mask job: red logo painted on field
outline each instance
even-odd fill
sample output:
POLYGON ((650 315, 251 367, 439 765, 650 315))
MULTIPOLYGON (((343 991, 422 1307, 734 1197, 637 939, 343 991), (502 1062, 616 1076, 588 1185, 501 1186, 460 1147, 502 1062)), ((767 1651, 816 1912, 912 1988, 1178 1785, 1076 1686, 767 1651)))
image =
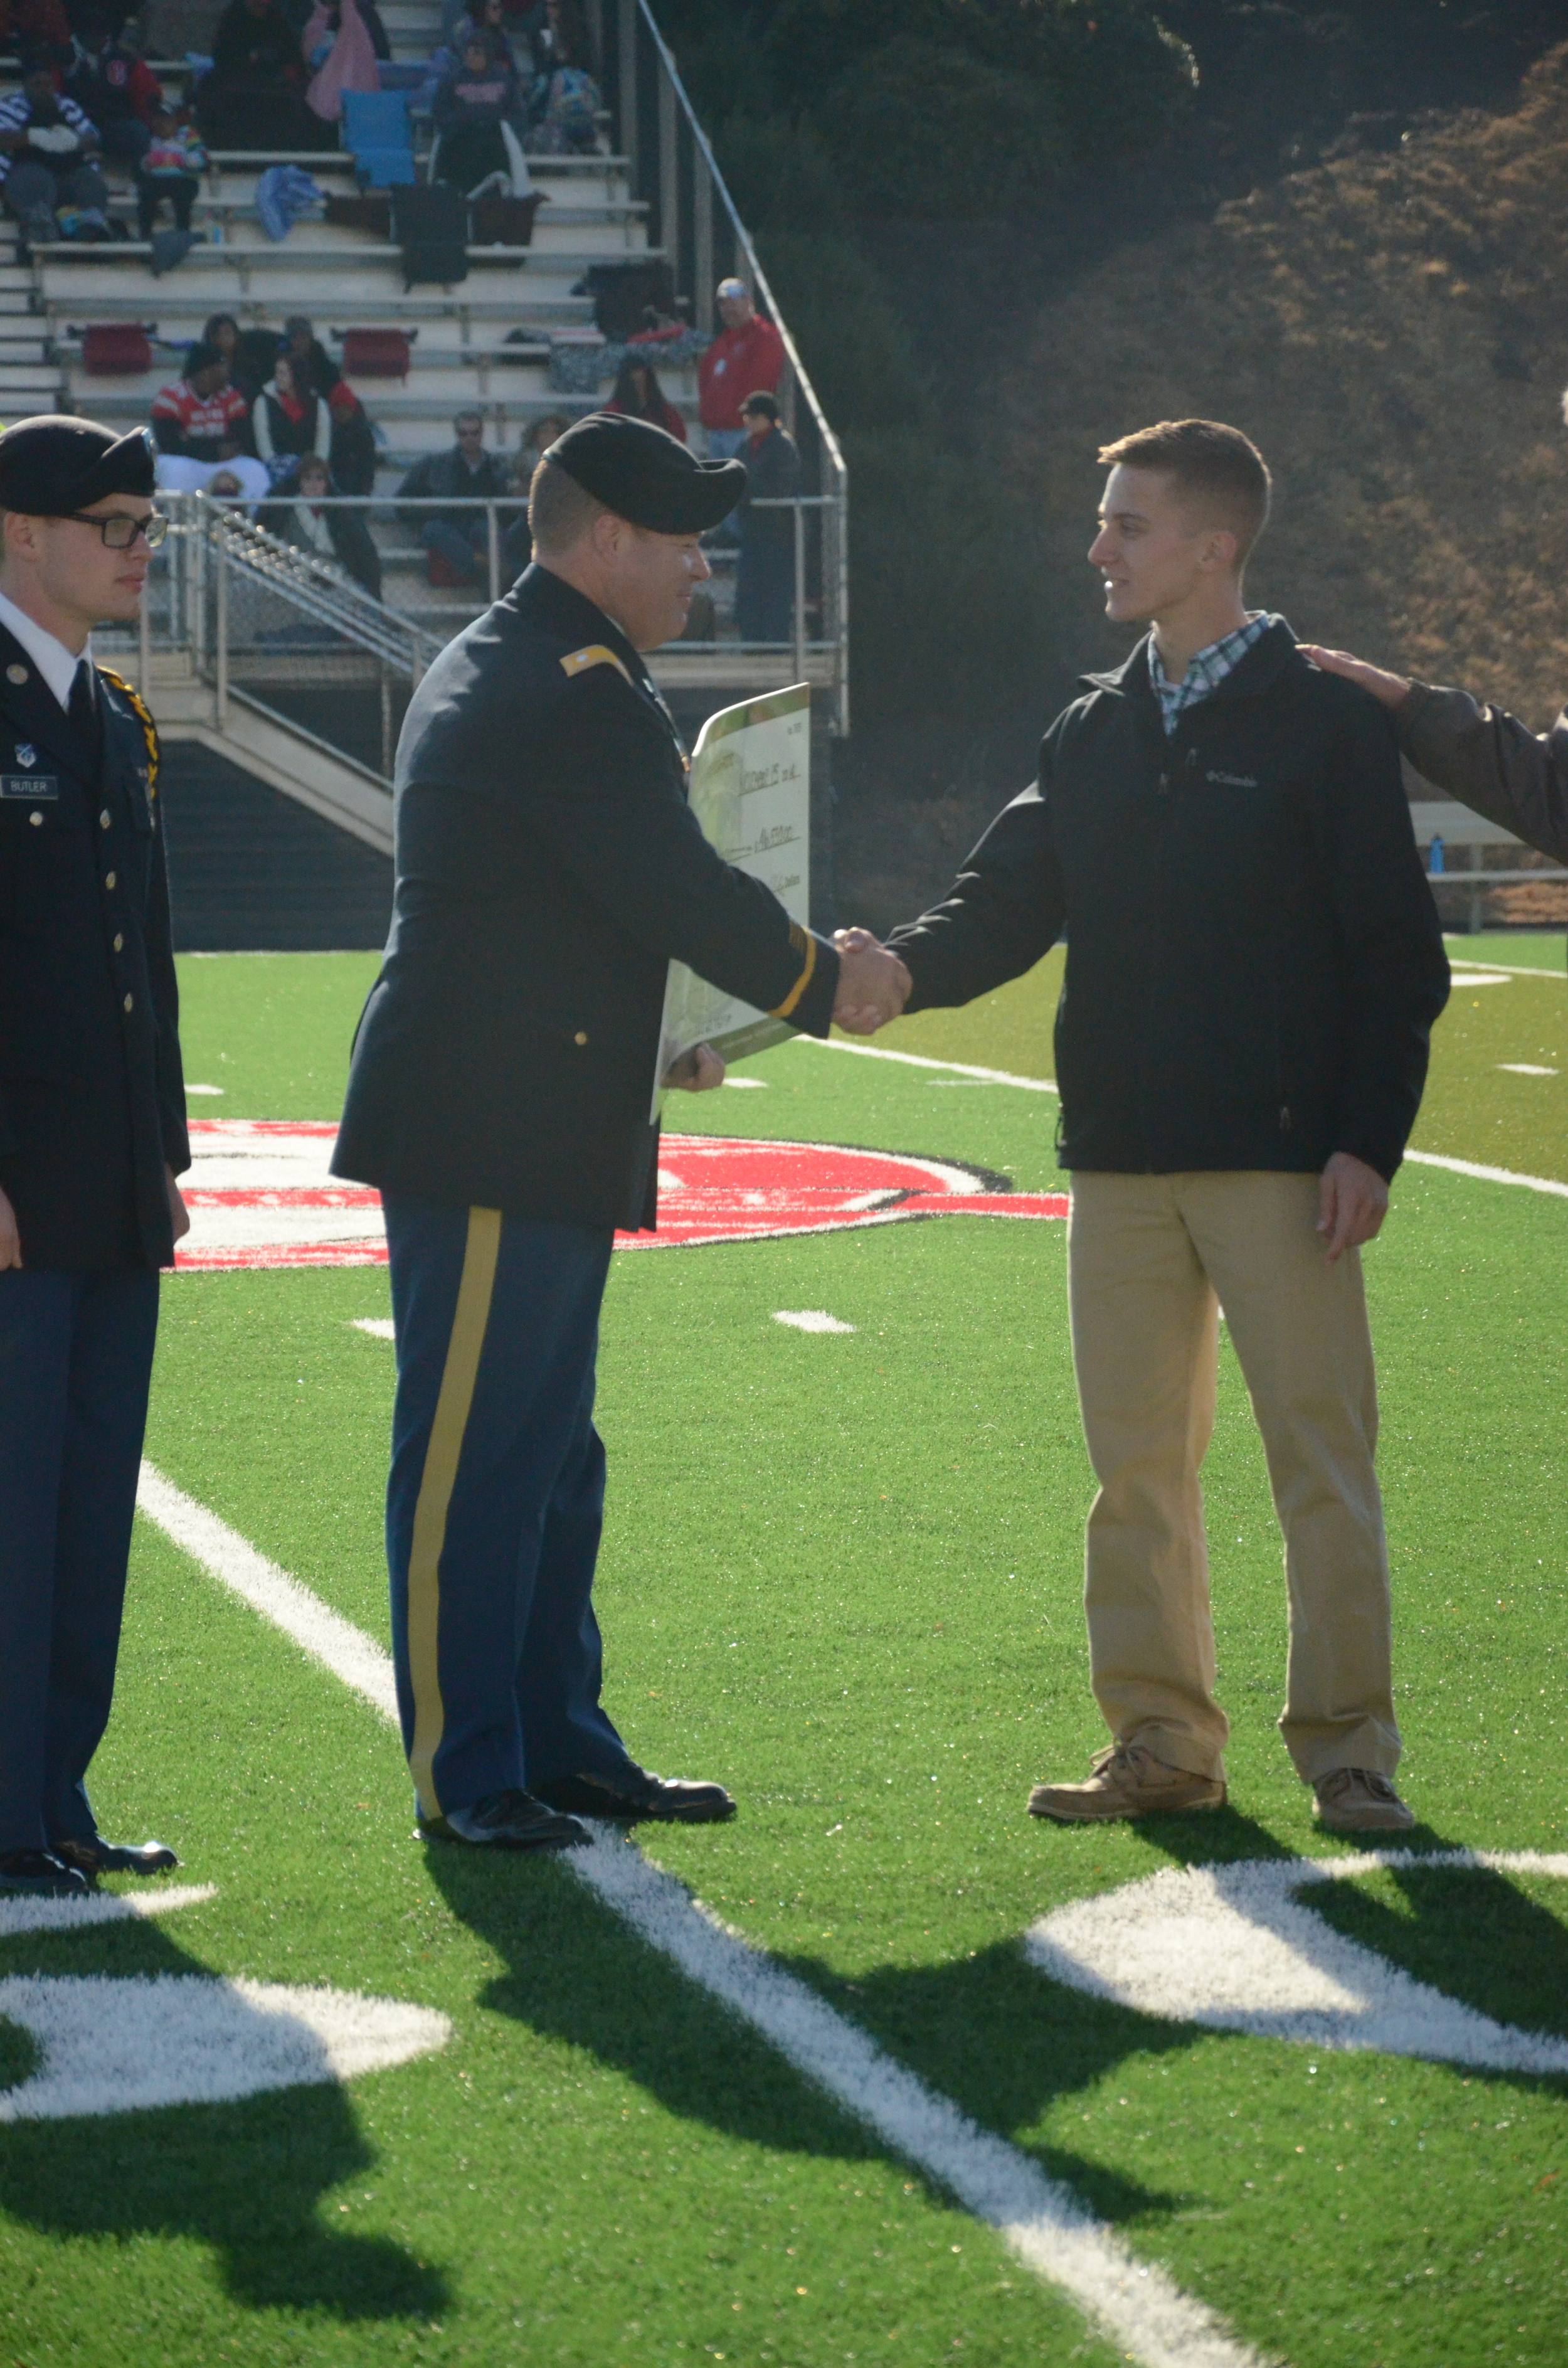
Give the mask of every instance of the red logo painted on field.
MULTIPOLYGON (((618 1248, 651 1249, 837 1231, 949 1213, 1064 1220, 1068 1196, 1013 1193, 1005 1178, 950 1162, 844 1146, 666 1134, 661 1146, 660 1221, 656 1234, 617 1235, 618 1248)), ((182 1183, 193 1224, 176 1257, 183 1270, 384 1263, 387 1255, 377 1192, 336 1178, 327 1170, 336 1126, 321 1122, 197 1121, 190 1127, 194 1167, 182 1183)))

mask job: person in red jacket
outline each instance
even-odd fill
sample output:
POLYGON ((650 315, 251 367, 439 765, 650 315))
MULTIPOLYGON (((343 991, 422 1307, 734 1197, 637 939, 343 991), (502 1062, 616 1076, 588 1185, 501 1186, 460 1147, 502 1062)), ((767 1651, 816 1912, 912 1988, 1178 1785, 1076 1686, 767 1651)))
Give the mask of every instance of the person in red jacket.
POLYGON ((730 278, 719 283, 716 301, 723 325, 699 363, 699 416, 706 432, 710 456, 729 459, 739 454, 750 433, 741 409, 748 396, 759 391, 777 395, 783 371, 786 349, 778 328, 756 313, 751 293, 741 279, 730 278))

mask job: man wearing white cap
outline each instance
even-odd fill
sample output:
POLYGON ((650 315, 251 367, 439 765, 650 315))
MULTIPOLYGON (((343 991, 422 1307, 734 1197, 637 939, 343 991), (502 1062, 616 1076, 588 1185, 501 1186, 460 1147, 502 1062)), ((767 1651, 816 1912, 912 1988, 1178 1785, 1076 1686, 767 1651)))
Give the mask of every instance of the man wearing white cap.
POLYGON ((783 374, 785 349, 779 329, 756 313, 750 290, 740 278, 728 278, 720 282, 716 293, 722 326, 699 364, 699 416, 707 434, 707 449, 711 457, 726 459, 739 455, 750 434, 741 410, 747 398, 758 391, 776 395, 783 374))

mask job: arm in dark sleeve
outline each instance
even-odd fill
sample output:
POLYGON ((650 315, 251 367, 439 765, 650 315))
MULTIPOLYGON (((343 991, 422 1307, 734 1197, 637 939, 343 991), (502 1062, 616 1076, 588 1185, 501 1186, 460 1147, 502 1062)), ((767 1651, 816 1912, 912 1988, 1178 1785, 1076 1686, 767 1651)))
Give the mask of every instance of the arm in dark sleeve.
MULTIPOLYGON (((840 965, 833 945, 795 923, 767 886, 724 861, 705 838, 670 771, 669 742, 658 715, 614 669, 604 666, 581 676, 565 689, 529 763, 521 808, 528 825, 558 862, 631 938, 659 956, 682 961, 710 983, 806 1033, 827 1035, 840 965)), ((445 792, 405 801, 400 857, 411 868, 460 874, 472 860, 464 799, 445 792)), ((496 716, 497 732, 506 733, 505 711, 496 716)))
POLYGON ((1449 973, 1438 919, 1415 845, 1391 720, 1367 694, 1348 705, 1335 759, 1331 864, 1333 905, 1341 937, 1346 988, 1345 1053, 1334 1148, 1352 1154, 1392 1180, 1417 1115, 1427 1068, 1431 1028, 1449 997, 1449 973))
POLYGON ((1040 779, 1002 810, 966 861, 947 897, 917 920, 894 931, 888 941, 910 971, 915 985, 906 1010, 962 1004, 1029 970, 1057 940, 1066 917, 1066 894, 1051 835, 1048 787, 1052 744, 1049 738, 1042 750, 1040 779))
POLYGON ((1568 712, 1560 714, 1550 734, 1537 736, 1511 714, 1479 702, 1462 691, 1415 684, 1392 716, 1401 747, 1412 765, 1431 783, 1545 853, 1568 863, 1568 712))
POLYGON ((178 987, 172 947, 172 932, 163 832, 160 827, 153 841, 146 927, 146 956, 155 1017, 155 1087, 165 1160, 176 1176, 191 1165, 182 1060, 178 1039, 178 987))
MULTIPOLYGON (((430 472, 436 456, 426 454, 407 473, 398 490, 400 498, 405 497, 414 500, 426 498, 433 490, 430 481, 430 472)), ((417 509, 399 513, 403 523, 408 526, 416 533, 436 513, 417 509)))
POLYGON ((151 424, 156 446, 159 451, 177 457, 184 448, 180 422, 171 414, 159 413, 154 405, 151 415, 151 424))

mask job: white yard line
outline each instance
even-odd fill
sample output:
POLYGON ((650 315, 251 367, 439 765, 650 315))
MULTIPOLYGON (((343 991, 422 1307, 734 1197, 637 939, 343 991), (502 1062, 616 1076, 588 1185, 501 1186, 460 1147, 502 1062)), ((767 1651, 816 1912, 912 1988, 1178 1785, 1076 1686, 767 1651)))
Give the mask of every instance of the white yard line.
MULTIPOLYGON (((989 1082, 1054 1093, 1058 1090, 1054 1081, 1030 1078, 997 1070, 971 1066, 868 1045, 852 1044, 838 1039, 822 1040, 801 1035, 792 1040, 799 1043, 815 1043, 832 1049, 935 1069, 941 1069, 989 1082)), ((1471 1178, 1520 1187, 1552 1196, 1568 1197, 1567 1183, 1408 1148, 1404 1156, 1411 1162, 1445 1168, 1471 1178)))
POLYGON ((1568 1182, 1535 1177, 1498 1167, 1407 1148, 1405 1158, 1409 1162, 1445 1169, 1471 1178, 1525 1188, 1546 1195, 1568 1198, 1568 1182))
POLYGON ((398 1717, 392 1660, 383 1648, 261 1554, 220 1518, 190 1498, 143 1460, 137 1505, 203 1569, 288 1634, 309 1656, 323 1665, 394 1723, 398 1717))
MULTIPOLYGON (((1185 2294, 1162 2268, 1141 2262, 1119 2236, 1019 2149, 972 2123, 956 2105, 927 2087, 805 1985, 722 1924, 629 1841, 601 1826, 590 1849, 566 1853, 565 1862, 649 1942, 774 2044, 791 2064, 904 2157, 949 2189, 973 2215, 996 2229, 1021 2262, 1068 2294, 1142 2368, 1262 2368, 1258 2354, 1233 2336, 1207 2306, 1185 2294)), ((383 1649, 144 1462, 139 1508, 192 1558, 390 1719, 396 1719, 392 1662, 383 1649)))
POLYGON ((798 1044, 807 1044, 846 1053, 956 1074, 987 1082, 1054 1094, 1058 1091, 1055 1082, 961 1063, 949 1062, 867 1044, 848 1042, 841 1038, 819 1039, 800 1033, 792 1041, 798 1044))

